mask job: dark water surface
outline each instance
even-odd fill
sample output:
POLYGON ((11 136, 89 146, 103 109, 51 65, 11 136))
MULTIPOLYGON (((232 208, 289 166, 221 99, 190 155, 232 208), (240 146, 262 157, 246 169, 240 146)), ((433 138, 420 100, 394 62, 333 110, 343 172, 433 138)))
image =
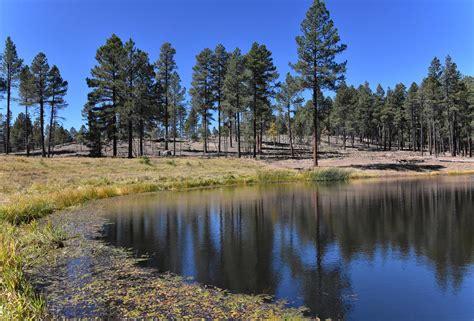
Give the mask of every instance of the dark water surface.
POLYGON ((325 318, 355 320, 474 320, 474 176, 421 179, 391 180, 330 185, 291 184, 199 190, 186 192, 153 194, 115 199, 110 208, 110 225, 104 226, 104 237, 111 244, 133 249, 138 255, 151 254, 150 259, 139 264, 186 276, 191 276, 199 282, 224 288, 237 293, 270 294, 279 299, 286 299, 292 307, 304 305, 310 309, 310 314, 325 318))

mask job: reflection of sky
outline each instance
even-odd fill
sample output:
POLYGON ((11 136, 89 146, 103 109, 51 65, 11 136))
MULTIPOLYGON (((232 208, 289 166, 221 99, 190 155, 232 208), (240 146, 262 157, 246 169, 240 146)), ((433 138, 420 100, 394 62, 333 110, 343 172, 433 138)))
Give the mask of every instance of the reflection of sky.
MULTIPOLYGON (((439 311, 449 311, 450 320, 463 320, 462 317, 466 317, 466 307, 470 307, 471 315, 474 316, 474 307, 473 303, 474 293, 474 285, 473 278, 467 274, 461 288, 455 293, 455 289, 441 292, 436 281, 435 272, 427 267, 426 262, 420 263, 413 251, 407 256, 401 254, 397 251, 387 250, 385 254, 378 248, 374 256, 370 261, 365 256, 359 256, 351 261, 349 270, 353 291, 357 296, 357 301, 350 316, 355 320, 363 319, 374 320, 378 319, 389 320, 415 320, 415 316, 410 316, 409 311, 418 311, 422 308, 424 317, 428 320, 440 319, 439 311), (378 291, 373 289, 383 289, 383 295, 378 291), (462 311, 462 315, 456 315, 457 311, 462 311)), ((471 276, 474 268, 471 268, 471 276)))
POLYGON ((185 229, 185 233, 181 236, 184 237, 184 244, 182 256, 183 261, 182 268, 182 275, 185 276, 192 276, 196 275, 196 272, 193 260, 194 255, 193 254, 193 248, 194 248, 192 236, 192 229, 190 225, 188 225, 185 229))

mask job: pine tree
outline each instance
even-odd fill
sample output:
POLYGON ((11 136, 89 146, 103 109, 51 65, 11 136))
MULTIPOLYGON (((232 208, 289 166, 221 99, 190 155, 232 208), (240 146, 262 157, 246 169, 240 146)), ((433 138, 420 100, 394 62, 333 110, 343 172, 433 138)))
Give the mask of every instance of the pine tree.
POLYGON ((404 146, 404 131, 406 128, 406 117, 405 108, 406 88, 404 84, 400 83, 396 85, 393 93, 392 102, 392 107, 394 111, 394 125, 397 130, 397 134, 398 150, 402 150, 404 146))
MULTIPOLYGON (((35 102, 35 87, 34 78, 28 66, 25 66, 22 70, 20 75, 19 96, 20 99, 19 104, 25 107, 25 118, 30 119, 29 109, 35 102)), ((26 155, 30 157, 30 133, 31 127, 29 123, 25 122, 24 132, 25 142, 26 155)))
POLYGON ((135 100, 136 118, 138 118, 139 151, 140 156, 144 156, 143 141, 144 141, 145 129, 151 129, 156 123, 158 111, 157 94, 154 79, 154 67, 149 61, 148 54, 140 50, 137 50, 136 57, 138 75, 135 82, 135 100))
POLYGON ((175 71, 171 76, 169 87, 169 101, 170 111, 172 119, 173 141, 173 156, 176 156, 176 142, 178 127, 178 119, 180 112, 181 114, 184 108, 185 111, 185 94, 186 90, 181 85, 181 80, 178 73, 175 71))
POLYGON ((212 116, 210 112, 213 108, 213 103, 215 99, 213 93, 213 89, 215 88, 214 79, 212 72, 212 66, 214 59, 214 53, 207 47, 196 56, 196 63, 193 68, 192 85, 190 92, 192 99, 192 106, 201 114, 202 120, 203 150, 205 154, 208 152, 207 141, 209 120, 212 116))
POLYGON ((351 109, 356 105, 357 101, 357 93, 356 89, 352 86, 349 87, 344 81, 340 86, 337 91, 334 103, 334 119, 339 129, 342 133, 343 139, 343 148, 346 149, 347 136, 353 133, 353 120, 351 120, 351 109))
POLYGON ((107 136, 112 139, 113 149, 113 157, 117 157, 117 144, 119 132, 119 115, 124 103, 124 98, 120 96, 124 91, 125 85, 125 79, 124 66, 126 59, 126 53, 124 49, 123 44, 119 37, 114 34, 106 41, 106 44, 100 47, 97 51, 96 55, 97 65, 92 68, 91 73, 91 78, 86 79, 88 86, 93 90, 89 95, 89 105, 92 101, 97 104, 97 110, 94 111, 94 117, 98 117, 102 119, 100 123, 103 128, 107 133, 107 136))
POLYGON ((385 137, 384 132, 385 129, 383 124, 382 117, 385 101, 385 92, 382 86, 378 84, 376 91, 374 94, 373 109, 373 125, 375 128, 377 135, 378 148, 382 148, 383 137, 385 137))
POLYGON ((222 104, 224 93, 223 91, 224 81, 226 74, 229 55, 225 48, 222 44, 218 44, 214 50, 214 54, 213 69, 212 69, 215 87, 215 94, 214 94, 216 101, 217 105, 218 121, 218 153, 221 153, 221 132, 222 110, 222 104))
POLYGON ((459 110, 458 100, 459 100, 458 94, 461 86, 461 74, 457 69, 457 65, 452 60, 449 54, 446 58, 442 79, 442 89, 444 97, 444 104, 446 111, 446 115, 448 126, 449 139, 448 140, 450 152, 453 157, 457 155, 457 137, 458 133, 457 125, 459 110))
POLYGON ((66 96, 68 87, 68 82, 63 79, 57 66, 53 65, 50 70, 47 77, 47 89, 48 103, 51 109, 50 118, 50 122, 48 138, 48 157, 51 157, 51 148, 53 144, 54 140, 55 125, 57 122, 57 117, 58 111, 66 107, 67 104, 64 98, 66 96))
POLYGON ((155 63, 157 70, 156 74, 157 80, 160 83, 163 90, 164 104, 164 118, 165 140, 165 150, 168 150, 168 143, 169 121, 169 88, 172 74, 177 68, 174 58, 176 51, 168 41, 161 46, 159 60, 155 63))
POLYGON ((247 103, 249 98, 249 90, 247 86, 247 83, 249 76, 248 70, 246 70, 245 59, 239 48, 236 48, 230 56, 228 66, 223 88, 224 96, 225 97, 224 106, 225 110, 231 123, 232 117, 235 119, 237 140, 237 149, 238 157, 241 158, 241 131, 240 127, 241 117, 240 118, 241 113, 245 112, 247 103))
POLYGON ((197 109, 193 106, 191 106, 191 107, 188 114, 185 125, 184 124, 184 129, 186 133, 191 140, 197 139, 198 135, 197 133, 198 119, 198 114, 197 109))
POLYGON ((0 67, 1 75, 5 82, 5 86, 7 95, 7 103, 6 118, 5 125, 6 123, 5 134, 6 134, 5 139, 6 147, 5 151, 7 155, 10 151, 10 133, 11 111, 11 105, 12 97, 11 90, 16 86, 22 69, 22 65, 23 61, 19 59, 17 54, 16 47, 10 37, 7 37, 5 44, 5 49, 2 58, 0 67))
POLYGON ((373 105, 373 96, 368 82, 365 82, 364 85, 360 85, 357 91, 357 95, 356 110, 359 133, 360 138, 362 143, 364 137, 366 138, 367 146, 370 146, 370 140, 372 132, 373 105))
POLYGON ((328 11, 323 1, 319 0, 315 0, 307 12, 306 16, 301 25, 301 29, 302 35, 296 37, 298 57, 298 62, 292 65, 296 72, 300 75, 303 87, 310 89, 312 91, 313 113, 313 158, 314 166, 318 166, 318 139, 317 134, 319 92, 323 89, 327 89, 332 90, 336 89, 338 81, 342 80, 346 67, 346 62, 338 63, 335 60, 336 55, 342 52, 346 49, 346 45, 340 43, 340 38, 328 11))
POLYGON ((251 107, 253 127, 253 156, 255 159, 257 152, 257 145, 260 147, 258 149, 261 153, 261 138, 257 144, 257 123, 260 123, 260 138, 263 133, 264 114, 269 112, 270 102, 270 98, 274 96, 276 84, 274 83, 279 76, 273 63, 272 54, 266 47, 255 42, 245 57, 246 66, 249 71, 248 84, 249 90, 252 96, 251 107))
POLYGON ((40 138, 40 142, 42 153, 42 157, 46 157, 45 138, 45 105, 48 100, 48 81, 49 65, 45 53, 39 53, 34 57, 31 67, 31 71, 33 75, 35 87, 35 93, 36 103, 39 107, 40 138))
POLYGON ((294 157, 294 153, 292 131, 292 114, 298 105, 300 105, 303 101, 303 100, 300 94, 301 92, 300 84, 298 82, 290 73, 287 73, 285 81, 280 87, 280 89, 276 96, 279 105, 280 111, 286 110, 287 124, 291 157, 294 157))
POLYGON ((428 130, 429 134, 428 141, 428 147, 430 155, 434 152, 436 156, 438 153, 438 144, 440 136, 440 131, 439 127, 441 118, 441 112, 440 114, 442 100, 443 98, 441 84, 442 69, 439 59, 435 57, 432 61, 428 71, 428 76, 425 81, 424 90, 425 97, 428 113, 428 130))
POLYGON ((417 146, 417 138, 416 134, 418 125, 419 111, 420 107, 419 106, 419 92, 418 94, 419 89, 418 85, 414 82, 413 82, 408 90, 405 102, 405 107, 406 117, 409 121, 409 127, 411 134, 411 148, 415 153, 417 146))
POLYGON ((31 128, 32 126, 31 118, 22 112, 18 114, 18 115, 11 129, 11 142, 12 150, 20 151, 28 149, 28 139, 26 136, 25 128, 31 128))
POLYGON ((103 126, 100 121, 104 118, 100 117, 101 111, 97 106, 96 102, 92 100, 94 95, 89 94, 89 101, 85 105, 82 111, 82 113, 87 123, 87 130, 83 132, 85 144, 89 147, 89 155, 92 157, 102 157, 102 130, 103 126))

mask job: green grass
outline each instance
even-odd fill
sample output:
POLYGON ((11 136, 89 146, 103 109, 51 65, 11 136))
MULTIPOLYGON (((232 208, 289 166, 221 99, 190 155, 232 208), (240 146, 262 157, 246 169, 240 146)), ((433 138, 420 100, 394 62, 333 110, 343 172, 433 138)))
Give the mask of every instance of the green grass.
POLYGON ((29 320, 38 319, 43 316, 46 306, 44 298, 37 294, 32 286, 27 279, 24 272, 26 267, 33 263, 45 250, 62 246, 65 235, 60 230, 52 228, 51 224, 39 226, 35 221, 20 227, 4 222, 1 224, 2 232, 0 235, 0 319, 9 320, 29 320))

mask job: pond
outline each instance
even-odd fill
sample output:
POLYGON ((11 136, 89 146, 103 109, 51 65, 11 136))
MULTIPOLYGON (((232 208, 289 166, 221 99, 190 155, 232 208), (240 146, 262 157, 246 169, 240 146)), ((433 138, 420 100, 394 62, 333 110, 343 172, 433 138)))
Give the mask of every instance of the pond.
POLYGON ((443 318, 453 320, 472 320, 474 316, 474 176, 389 180, 325 185, 298 183, 198 190, 183 192, 170 192, 118 198, 107 209, 107 219, 111 222, 103 227, 103 238, 111 244, 132 249, 137 256, 148 254, 149 258, 138 264, 191 277, 198 282, 226 289, 235 293, 268 294, 278 299, 285 299, 290 307, 307 306, 309 315, 335 319, 431 320, 443 318))

